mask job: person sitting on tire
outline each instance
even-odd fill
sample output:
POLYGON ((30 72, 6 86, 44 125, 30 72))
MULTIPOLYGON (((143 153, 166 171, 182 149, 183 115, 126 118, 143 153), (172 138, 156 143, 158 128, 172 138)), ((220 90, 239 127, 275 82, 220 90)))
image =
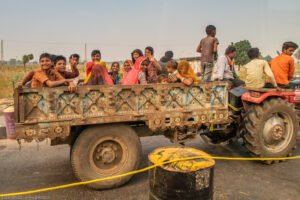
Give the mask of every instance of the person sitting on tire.
MULTIPOLYGON (((282 54, 281 54, 270 61, 270 66, 273 73, 276 81, 279 87, 282 88, 293 88, 297 86, 300 86, 300 81, 291 81, 293 77, 294 73, 294 60, 292 56, 294 52, 298 47, 297 43, 291 42, 285 42, 283 45, 282 50, 282 54)), ((270 87, 270 83, 265 86, 270 87)))
POLYGON ((258 48, 252 48, 248 50, 247 54, 251 61, 245 65, 246 73, 246 79, 245 83, 247 87, 256 88, 263 88, 265 84, 265 81, 264 74, 266 74, 273 86, 279 91, 279 87, 278 87, 273 74, 267 62, 267 61, 260 59, 260 55, 259 50, 258 48))
POLYGON ((225 54, 225 55, 220 56, 218 59, 216 64, 214 68, 213 79, 215 81, 226 81, 230 83, 231 87, 236 87, 240 86, 244 84, 244 82, 237 78, 236 79, 234 75, 236 72, 235 67, 233 62, 231 62, 234 58, 236 54, 236 49, 234 46, 230 46, 226 49, 225 54))

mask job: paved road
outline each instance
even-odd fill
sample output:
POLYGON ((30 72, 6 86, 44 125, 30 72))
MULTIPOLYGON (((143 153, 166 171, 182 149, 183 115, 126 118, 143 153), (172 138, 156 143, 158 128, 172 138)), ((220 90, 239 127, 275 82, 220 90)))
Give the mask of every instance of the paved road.
MULTIPOLYGON (((40 143, 38 152, 36 143, 23 144, 22 150, 18 151, 18 144, 14 141, 4 140, 0 140, 0 193, 18 192, 54 186, 71 183, 77 181, 72 173, 69 161, 69 145, 64 145, 51 147, 46 142, 40 143)), ((275 199, 294 200, 299 199, 300 193, 300 160, 293 160, 273 165, 265 165, 251 161, 229 161, 217 160, 215 168, 215 199, 239 199, 243 200, 254 199, 275 199)), ((113 199, 144 200, 148 199, 148 183, 147 172, 135 175, 130 182, 119 188, 111 190, 97 191, 91 190, 84 186, 80 186, 25 196, 19 197, 7 197, 2 199, 56 199, 60 200, 67 199, 86 199, 90 200, 95 199, 113 199)), ((233 144, 222 147, 213 147, 205 144, 200 140, 187 144, 187 146, 200 149, 212 155, 221 156, 244 157, 248 155, 243 148, 238 144, 233 144)), ((151 151, 158 147, 172 145, 168 140, 161 136, 142 138, 143 152, 142 161, 139 168, 146 167, 148 163, 147 156, 151 151)), ((300 155, 300 141, 297 142, 298 147, 294 152, 295 155, 300 155)))

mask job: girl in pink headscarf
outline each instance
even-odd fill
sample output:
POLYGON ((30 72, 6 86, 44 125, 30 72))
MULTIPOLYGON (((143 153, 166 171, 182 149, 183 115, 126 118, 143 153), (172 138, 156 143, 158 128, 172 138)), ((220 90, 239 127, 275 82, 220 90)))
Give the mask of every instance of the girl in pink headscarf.
POLYGON ((96 64, 92 67, 91 71, 87 77, 84 82, 84 85, 114 85, 113 81, 112 80, 108 74, 107 70, 100 64, 96 64))
POLYGON ((145 62, 149 63, 146 57, 142 56, 136 60, 134 65, 132 69, 125 75, 122 81, 122 85, 126 85, 139 84, 139 73, 142 72, 141 67, 142 64, 145 64, 145 62))

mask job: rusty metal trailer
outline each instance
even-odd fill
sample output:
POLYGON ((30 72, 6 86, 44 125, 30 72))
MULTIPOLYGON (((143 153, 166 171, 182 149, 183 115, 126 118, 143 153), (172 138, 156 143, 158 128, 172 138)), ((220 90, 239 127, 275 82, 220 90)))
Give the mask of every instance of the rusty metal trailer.
MULTIPOLYGON (((212 124, 216 124, 220 127, 229 125, 232 120, 229 116, 228 103, 228 85, 224 82, 216 82, 212 83, 202 83, 198 86, 188 87, 180 83, 174 84, 135 85, 125 86, 82 86, 74 93, 70 93, 66 87, 29 89, 25 88, 16 88, 14 96, 15 120, 18 140, 33 141, 41 141, 49 137, 52 145, 63 144, 71 144, 71 160, 75 175, 81 180, 87 180, 124 173, 135 170, 138 166, 141 147, 139 137, 157 135, 164 135, 175 143, 183 143, 197 138, 199 130, 204 127, 208 127, 212 124)), ((90 187, 98 189, 116 187, 129 180, 130 176, 119 179, 90 184, 90 187)))
MULTIPOLYGON (((71 162, 74 173, 78 179, 84 181, 116 175, 136 170, 139 164, 141 145, 139 137, 158 135, 163 135, 175 143, 184 143, 196 139, 199 135, 207 142, 211 144, 218 144, 242 138, 248 151, 255 157, 281 157, 290 156, 295 145, 299 123, 298 119, 300 98, 297 91, 283 91, 279 93, 273 90, 261 91, 250 90, 248 93, 241 88, 230 90, 227 82, 208 82, 189 87, 180 83, 166 84, 105 86, 80 86, 75 93, 70 93, 66 87, 28 89, 30 88, 15 88, 14 101, 16 131, 18 140, 33 141, 51 140, 51 145, 66 144, 70 145, 71 162)), ((131 176, 89 184, 88 186, 95 189, 102 189, 116 187, 128 181, 131 176)), ((264 163, 271 164, 272 160, 264 163)))

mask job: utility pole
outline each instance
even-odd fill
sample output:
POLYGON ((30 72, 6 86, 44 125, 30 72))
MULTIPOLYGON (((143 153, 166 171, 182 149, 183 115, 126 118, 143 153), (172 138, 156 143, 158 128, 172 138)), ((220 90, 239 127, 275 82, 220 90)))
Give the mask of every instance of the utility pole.
POLYGON ((85 54, 84 61, 86 64, 87 60, 87 44, 85 42, 85 54))
POLYGON ((1 65, 4 65, 4 53, 3 50, 4 52, 3 44, 3 40, 1 40, 1 65))

